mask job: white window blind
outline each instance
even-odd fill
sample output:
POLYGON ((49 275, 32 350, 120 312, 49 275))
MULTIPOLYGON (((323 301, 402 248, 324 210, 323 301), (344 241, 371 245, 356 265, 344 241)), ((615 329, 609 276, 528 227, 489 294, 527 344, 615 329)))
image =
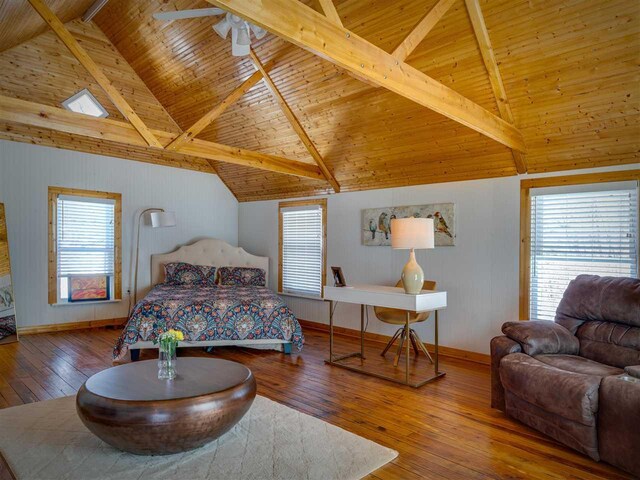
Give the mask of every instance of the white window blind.
POLYGON ((623 188, 605 190, 577 191, 567 193, 531 194, 530 319, 553 320, 558 305, 569 282, 579 274, 594 274, 604 276, 638 277, 638 191, 636 182, 626 182, 623 188))
POLYGON ((62 278, 74 275, 113 275, 115 262, 115 233, 114 226, 115 204, 114 200, 59 195, 57 201, 57 234, 56 239, 58 276, 62 278))
POLYGON ((323 236, 322 206, 306 206, 304 207, 294 207, 282 209, 282 292, 316 296, 320 296, 322 292, 323 236))

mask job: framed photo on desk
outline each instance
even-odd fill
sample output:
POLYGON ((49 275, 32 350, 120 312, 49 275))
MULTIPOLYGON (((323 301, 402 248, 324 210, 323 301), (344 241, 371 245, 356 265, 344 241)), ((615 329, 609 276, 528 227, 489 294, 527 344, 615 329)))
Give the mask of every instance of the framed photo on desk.
POLYGON ((333 266, 331 268, 334 280, 334 286, 337 287, 345 287, 346 283, 341 267, 337 267, 333 266))

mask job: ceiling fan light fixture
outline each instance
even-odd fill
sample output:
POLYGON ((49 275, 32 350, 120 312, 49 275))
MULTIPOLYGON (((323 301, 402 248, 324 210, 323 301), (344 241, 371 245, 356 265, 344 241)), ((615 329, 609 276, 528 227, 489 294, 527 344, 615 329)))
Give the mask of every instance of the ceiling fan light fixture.
MULTIPOLYGON (((164 12, 157 12, 152 15, 156 20, 167 21, 192 18, 214 16, 224 14, 225 16, 219 22, 212 26, 217 35, 224 40, 228 38, 231 31, 232 55, 240 57, 250 55, 251 35, 253 32, 254 37, 259 40, 266 36, 267 31, 262 28, 245 21, 242 17, 230 13, 218 8, 202 8, 200 9, 183 10, 164 12)), ((105 2, 108 0, 96 0, 105 2)))
POLYGON ((246 22, 240 17, 239 16, 228 13, 226 17, 230 24, 231 24, 232 28, 241 28, 245 26, 246 22))
POLYGON ((220 22, 213 26, 213 30, 223 39, 226 39, 230 30, 231 30, 231 25, 225 16, 220 22))
POLYGON ((251 31, 254 35, 256 39, 260 40, 266 36, 267 32, 266 30, 258 26, 251 24, 249 24, 251 31))
POLYGON ((245 25, 244 27, 238 28, 237 43, 239 45, 245 46, 250 45, 251 42, 248 29, 247 29, 245 25))
MULTIPOLYGON (((250 41, 245 44, 241 44, 238 40, 240 29, 236 28, 232 28, 232 39, 231 43, 232 49, 232 55, 237 57, 241 57, 249 55, 250 49, 250 41)), ((248 32, 244 32, 247 34, 248 38, 248 32)))

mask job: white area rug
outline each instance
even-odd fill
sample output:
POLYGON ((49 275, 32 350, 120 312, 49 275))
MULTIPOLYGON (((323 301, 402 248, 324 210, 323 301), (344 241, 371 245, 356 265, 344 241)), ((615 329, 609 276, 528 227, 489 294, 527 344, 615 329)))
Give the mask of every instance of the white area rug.
POLYGON ((0 410, 0 450, 19 480, 36 479, 175 479, 269 480, 274 479, 329 479, 344 480, 361 478, 397 457, 397 452, 320 420, 257 395, 250 410, 234 428, 218 440, 191 452, 167 456, 138 456, 116 450, 103 442, 86 429, 76 414, 74 396, 0 410))

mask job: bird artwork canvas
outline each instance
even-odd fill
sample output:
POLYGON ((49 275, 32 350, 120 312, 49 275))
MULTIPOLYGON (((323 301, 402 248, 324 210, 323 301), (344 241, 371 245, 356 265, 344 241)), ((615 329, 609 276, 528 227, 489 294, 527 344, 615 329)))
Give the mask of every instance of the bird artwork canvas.
POLYGON ((363 246, 390 246, 392 233, 391 220, 395 218, 430 218, 434 220, 435 246, 455 246, 456 231, 455 224, 455 203, 439 203, 433 204, 366 209, 362 210, 362 232, 363 246))

